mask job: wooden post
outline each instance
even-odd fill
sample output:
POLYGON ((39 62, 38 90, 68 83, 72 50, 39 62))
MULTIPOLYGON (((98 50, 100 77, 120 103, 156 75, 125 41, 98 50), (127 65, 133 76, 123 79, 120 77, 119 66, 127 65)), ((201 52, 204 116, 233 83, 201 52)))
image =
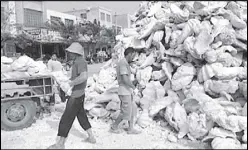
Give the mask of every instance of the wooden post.
POLYGON ((40 54, 41 54, 40 58, 42 58, 43 54, 42 43, 40 43, 40 54))
POLYGON ((65 59, 67 63, 67 59, 68 55, 67 57, 67 52, 65 51, 66 47, 67 46, 63 44, 63 48, 65 52, 65 59))

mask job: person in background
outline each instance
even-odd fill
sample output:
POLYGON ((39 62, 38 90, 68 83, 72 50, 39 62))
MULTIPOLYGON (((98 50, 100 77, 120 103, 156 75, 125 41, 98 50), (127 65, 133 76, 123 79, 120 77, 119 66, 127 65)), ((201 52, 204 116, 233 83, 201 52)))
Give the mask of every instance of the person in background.
POLYGON ((108 47, 107 52, 106 50, 107 58, 107 62, 110 58, 111 60, 111 47, 108 47))
POLYGON ((48 61, 47 66, 49 70, 53 72, 58 71, 62 71, 63 67, 60 61, 58 61, 56 53, 53 53, 51 59, 48 61))
POLYGON ((61 118, 59 125, 58 133, 59 139, 55 144, 49 147, 49 149, 64 149, 66 139, 74 121, 77 116, 77 118, 82 128, 88 133, 88 137, 85 141, 92 143, 96 143, 96 139, 95 139, 92 131, 90 122, 89 121, 84 108, 85 90, 87 84, 88 74, 87 63, 84 57, 84 52, 83 47, 77 42, 73 42, 66 50, 68 53, 69 59, 73 59, 72 70, 71 80, 69 83, 72 88, 72 93, 70 97, 67 102, 65 110, 61 118))
POLYGON ((112 125, 111 124, 110 132, 116 133, 120 133, 122 131, 120 127, 124 125, 128 126, 127 133, 130 134, 137 134, 142 133, 134 128, 134 116, 137 109, 137 106, 133 99, 133 94, 136 89, 131 80, 131 69, 129 63, 131 63, 134 58, 136 53, 134 49, 129 47, 130 48, 125 49, 124 56, 125 54, 125 58, 121 59, 118 63, 116 68, 117 74, 117 79, 119 87, 118 90, 118 94, 121 101, 121 111, 118 117, 112 125))
POLYGON ((92 61, 93 59, 93 63, 97 63, 97 53, 95 54, 93 54, 92 61))
POLYGON ((48 55, 45 55, 42 59, 43 63, 47 65, 48 62, 50 58, 48 55))
MULTIPOLYGON (((47 62, 47 66, 48 70, 50 70, 52 72, 63 71, 63 66, 61 62, 57 59, 57 57, 56 53, 53 53, 51 59, 47 62)), ((55 82, 54 87, 55 94, 59 94, 59 96, 60 100, 57 100, 59 101, 61 100, 63 102, 67 101, 66 100, 66 96, 65 93, 60 87, 57 82, 55 82)))
POLYGON ((98 62, 99 63, 101 63, 102 51, 103 50, 99 50, 97 54, 98 62))
POLYGON ((88 64, 92 64, 92 61, 91 54, 89 53, 86 58, 86 59, 88 63, 88 64))
POLYGON ((102 51, 102 56, 101 60, 102 58, 101 62, 105 62, 105 61, 107 57, 106 51, 102 51))
POLYGON ((118 62, 118 55, 114 53, 110 54, 112 55, 112 58, 105 63, 101 68, 102 69, 107 69, 109 67, 116 68, 116 66, 118 62))

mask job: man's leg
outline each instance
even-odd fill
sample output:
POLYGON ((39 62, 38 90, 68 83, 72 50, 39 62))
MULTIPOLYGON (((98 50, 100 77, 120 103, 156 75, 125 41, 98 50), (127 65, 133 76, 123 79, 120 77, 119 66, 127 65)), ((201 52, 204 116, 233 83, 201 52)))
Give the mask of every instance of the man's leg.
POLYGON ((123 114, 122 109, 119 115, 115 121, 112 125, 111 127, 113 130, 117 130, 118 128, 118 126, 123 119, 123 114))
POLYGON ((63 150, 65 142, 66 138, 67 137, 70 130, 80 108, 80 106, 79 108, 76 102, 78 100, 74 98, 70 98, 67 102, 65 110, 61 118, 59 125, 58 134, 56 135, 60 137, 58 141, 53 145, 48 148, 54 149, 58 148, 63 150))
POLYGON ((113 130, 116 130, 120 128, 118 127, 120 123, 124 120, 130 120, 131 118, 131 96, 129 95, 119 95, 119 97, 121 101, 121 110, 120 114, 113 124, 112 127, 113 130))
POLYGON ((129 127, 127 133, 130 134, 137 134, 141 133, 141 132, 135 129, 134 126, 135 122, 134 124, 134 118, 137 114, 136 115, 137 111, 137 106, 135 102, 133 100, 133 95, 132 98, 132 110, 131 108, 132 112, 131 115, 132 113, 131 120, 129 122, 129 127))
POLYGON ((85 140, 91 143, 96 143, 96 140, 94 136, 92 131, 91 126, 86 113, 84 107, 84 103, 85 95, 84 95, 81 97, 82 101, 81 99, 81 104, 78 104, 82 107, 81 108, 77 116, 79 122, 82 128, 87 132, 88 136, 89 137, 85 140))

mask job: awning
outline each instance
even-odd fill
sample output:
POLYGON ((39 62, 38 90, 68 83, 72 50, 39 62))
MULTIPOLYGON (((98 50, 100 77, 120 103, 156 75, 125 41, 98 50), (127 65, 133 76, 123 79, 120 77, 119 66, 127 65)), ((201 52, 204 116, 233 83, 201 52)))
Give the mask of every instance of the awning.
POLYGON ((66 39, 62 37, 61 37, 59 33, 54 31, 50 31, 46 29, 38 29, 34 30, 29 30, 31 31, 26 30, 22 30, 22 33, 25 34, 26 38, 35 42, 42 43, 66 43, 66 39))

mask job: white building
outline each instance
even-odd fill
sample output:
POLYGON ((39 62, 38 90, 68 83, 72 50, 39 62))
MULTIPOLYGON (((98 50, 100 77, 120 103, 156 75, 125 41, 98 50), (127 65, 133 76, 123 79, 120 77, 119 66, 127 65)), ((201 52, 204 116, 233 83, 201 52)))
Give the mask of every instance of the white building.
POLYGON ((112 11, 106 8, 102 7, 93 7, 89 9, 74 10, 65 12, 65 13, 69 14, 74 15, 82 19, 89 20, 87 21, 94 22, 95 19, 98 22, 96 23, 100 22, 100 25, 108 28, 112 27, 112 11))
POLYGON ((42 26, 44 21, 46 21, 46 3, 42 1, 1 1, 1 21, 5 21, 4 20, 3 18, 5 18, 6 12, 10 11, 13 13, 10 15, 9 22, 11 24, 21 24, 26 29, 33 29, 38 28, 42 26))
POLYGON ((133 23, 133 21, 131 19, 131 15, 129 14, 116 14, 118 15, 113 15, 113 25, 117 24, 118 27, 119 25, 122 29, 129 28, 130 28, 133 23))
POLYGON ((84 22, 85 20, 78 17, 74 15, 72 15, 65 13, 59 12, 52 10, 47 10, 47 20, 58 20, 62 21, 65 25, 76 24, 78 24, 84 22))

